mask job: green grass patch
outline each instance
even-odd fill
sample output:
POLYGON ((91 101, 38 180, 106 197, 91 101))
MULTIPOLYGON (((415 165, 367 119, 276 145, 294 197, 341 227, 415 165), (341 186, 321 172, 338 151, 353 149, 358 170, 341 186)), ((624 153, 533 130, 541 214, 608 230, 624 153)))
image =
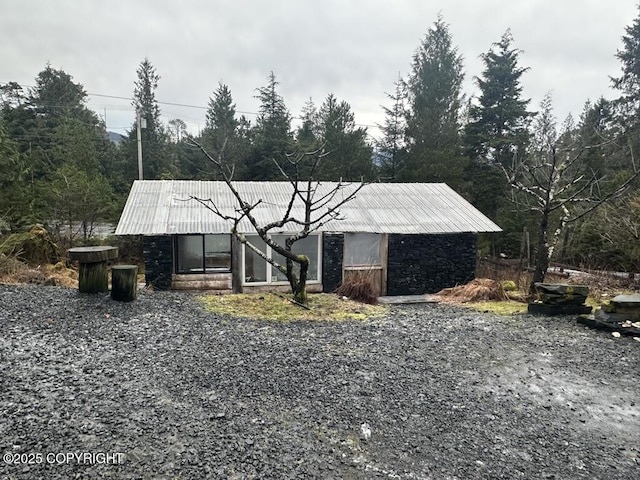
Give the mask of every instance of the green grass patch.
POLYGON ((199 296, 200 300, 208 311, 240 318, 245 318, 284 321, 307 320, 317 321, 330 320, 363 320, 370 317, 383 316, 388 310, 387 306, 377 305, 369 305, 349 300, 343 300, 336 295, 328 294, 308 294, 310 311, 292 303, 289 296, 275 293, 252 293, 250 294, 207 295, 199 296))
POLYGON ((490 312, 498 315, 509 316, 515 314, 527 312, 527 304, 525 303, 510 300, 508 301, 494 301, 472 302, 463 305, 482 312, 490 312))

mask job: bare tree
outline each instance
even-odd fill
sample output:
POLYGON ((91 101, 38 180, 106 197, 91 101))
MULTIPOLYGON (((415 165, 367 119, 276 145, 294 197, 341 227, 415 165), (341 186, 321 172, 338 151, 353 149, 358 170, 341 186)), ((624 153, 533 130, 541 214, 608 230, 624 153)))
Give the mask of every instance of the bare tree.
POLYGON ((295 253, 293 247, 296 242, 307 237, 331 220, 341 219, 340 208, 353 199, 365 183, 338 182, 333 184, 322 183, 313 179, 320 164, 327 153, 322 149, 311 152, 298 151, 286 155, 286 165, 275 162, 284 179, 291 185, 290 197, 280 219, 269 223, 262 223, 254 213, 257 207, 266 202, 262 199, 249 203, 240 193, 233 180, 235 166, 224 159, 225 142, 217 156, 210 155, 194 138, 189 138, 189 142, 203 153, 218 171, 237 202, 237 206, 233 212, 224 211, 210 199, 191 197, 219 217, 232 223, 231 233, 249 249, 285 275, 291 288, 294 302, 303 305, 307 304, 306 285, 310 259, 305 255, 295 253), (259 237, 274 252, 284 257, 285 261, 283 265, 251 243, 244 232, 239 231, 239 225, 246 218, 259 237), (295 225, 295 231, 287 236, 283 246, 274 240, 270 232, 283 230, 285 226, 295 225))
POLYGON ((514 158, 510 168, 502 167, 512 189, 512 200, 519 206, 537 215, 538 237, 533 278, 530 289, 533 293, 535 283, 544 281, 552 255, 562 232, 567 225, 578 220, 610 200, 623 194, 640 173, 631 154, 629 174, 624 178, 608 178, 606 174, 597 173, 582 159, 587 150, 604 146, 598 145, 576 148, 571 137, 572 126, 566 125, 562 135, 557 136, 555 119, 552 113, 551 99, 548 94, 541 104, 542 109, 536 120, 533 146, 525 156, 514 158))

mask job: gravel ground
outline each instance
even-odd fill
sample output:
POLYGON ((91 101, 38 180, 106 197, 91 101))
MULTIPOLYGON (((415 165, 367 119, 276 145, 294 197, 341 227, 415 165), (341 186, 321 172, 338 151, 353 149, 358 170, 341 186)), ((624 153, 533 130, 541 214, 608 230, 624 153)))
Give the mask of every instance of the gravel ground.
POLYGON ((139 300, 128 304, 113 302, 108 296, 79 294, 76 290, 53 287, 0 286, 0 454, 0 477, 9 479, 62 478, 198 479, 203 478, 344 478, 471 479, 475 478, 640 479, 640 342, 586 329, 570 318, 502 317, 441 305, 393 307, 386 317, 363 322, 315 323, 303 322, 281 323, 233 319, 206 313, 191 294, 141 292, 139 300), (362 431, 363 422, 370 426, 370 439, 362 431))

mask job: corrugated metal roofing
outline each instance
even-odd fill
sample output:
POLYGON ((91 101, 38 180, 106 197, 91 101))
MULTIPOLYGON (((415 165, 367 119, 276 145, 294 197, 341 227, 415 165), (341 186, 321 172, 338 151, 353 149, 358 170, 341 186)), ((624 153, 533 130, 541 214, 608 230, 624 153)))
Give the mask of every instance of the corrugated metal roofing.
MULTIPOLYGON (((428 234, 470 232, 494 232, 502 230, 447 185, 442 183, 372 183, 364 186, 355 197, 340 208, 341 219, 331 219, 318 230, 324 231, 417 234, 428 234)), ((229 232, 233 223, 223 220, 192 198, 208 199, 222 211, 232 216, 238 206, 234 196, 224 182, 213 181, 159 180, 143 180, 134 182, 116 230, 116 235, 152 235, 229 232)), ((262 225, 280 220, 291 197, 292 187, 288 182, 233 182, 243 199, 250 203, 262 201, 253 213, 262 225)), ((318 187, 316 198, 320 198, 337 186, 336 182, 322 182, 318 187)), ((334 198, 335 203, 356 189, 357 184, 348 184, 334 198)), ((292 212, 296 218, 303 218, 303 204, 297 201, 292 212)), ((248 220, 242 220, 238 229, 245 233, 254 232, 248 220)), ((299 230, 296 224, 289 224, 282 229, 271 232, 299 230)))

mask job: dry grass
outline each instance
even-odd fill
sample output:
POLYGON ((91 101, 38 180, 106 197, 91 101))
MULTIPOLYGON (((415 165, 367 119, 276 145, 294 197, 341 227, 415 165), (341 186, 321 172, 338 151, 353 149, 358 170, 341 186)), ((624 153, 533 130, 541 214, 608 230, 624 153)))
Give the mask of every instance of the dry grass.
POLYGON ((22 263, 16 266, 10 271, 5 271, 0 277, 0 284, 25 284, 52 285, 73 288, 78 288, 78 274, 76 270, 67 267, 61 262, 54 265, 48 264, 36 266, 32 266, 22 263))
POLYGON ((516 291, 527 292, 532 279, 532 273, 528 271, 520 269, 518 264, 510 261, 499 259, 489 260, 480 261, 476 270, 476 276, 479 278, 491 279, 501 283, 507 281, 511 281, 515 283, 516 287, 516 291))
POLYGON ((467 302, 492 301, 506 301, 508 298, 500 282, 486 278, 477 278, 464 285, 454 287, 445 289, 439 292, 436 296, 440 299, 466 303, 467 302))
MULTIPOLYGON (((599 306, 605 303, 618 294, 638 292, 640 285, 637 280, 627 279, 604 274, 600 272, 587 270, 588 275, 571 275, 561 272, 548 272, 545 280, 549 283, 578 284, 589 286, 589 296, 586 303, 591 306, 599 306)), ((517 264, 507 260, 480 261, 477 270, 478 276, 492 279, 501 282, 510 280, 516 283, 517 288, 516 292, 505 292, 510 299, 526 303, 528 297, 528 290, 532 277, 531 271, 520 271, 517 264)), ((480 309, 486 309, 486 305, 481 305, 480 309)), ((512 307, 505 307, 517 309, 517 304, 512 307)))
POLYGON ((363 272, 353 272, 349 277, 344 279, 337 291, 337 295, 341 297, 346 297, 357 302, 360 302, 373 305, 378 303, 378 297, 371 272, 367 271, 363 272))
POLYGON ((198 298, 204 304, 207 310, 217 313, 225 314, 233 317, 283 321, 307 320, 316 321, 356 319, 363 320, 369 317, 383 316, 387 311, 387 306, 369 305, 350 300, 344 300, 334 294, 308 294, 310 311, 292 303, 289 297, 274 293, 254 293, 249 294, 203 295, 198 298))

